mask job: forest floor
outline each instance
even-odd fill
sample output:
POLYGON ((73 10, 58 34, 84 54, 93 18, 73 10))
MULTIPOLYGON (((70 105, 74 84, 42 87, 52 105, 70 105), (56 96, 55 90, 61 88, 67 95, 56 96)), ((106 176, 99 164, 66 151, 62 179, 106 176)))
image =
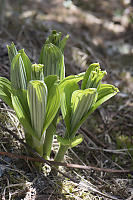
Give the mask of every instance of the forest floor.
MULTIPOLYGON (((4 200, 11 199, 19 200, 22 199, 26 200, 61 199, 91 199, 101 199, 106 200, 110 199, 133 200, 133 1, 119 0, 102 1, 92 0, 72 1, 54 0, 22 1, 14 0, 11 5, 10 1, 5 1, 0 8, 0 75, 9 78, 10 69, 6 45, 11 43, 12 41, 16 44, 18 49, 24 48, 33 63, 37 62, 37 59, 40 53, 41 48, 50 32, 55 29, 63 33, 63 35, 69 34, 70 36, 65 51, 65 56, 66 74, 76 74, 85 71, 89 65, 94 62, 100 62, 101 68, 107 71, 107 75, 103 82, 112 84, 119 88, 120 92, 114 97, 94 112, 87 120, 80 130, 83 134, 85 139, 81 144, 69 151, 65 158, 65 162, 97 167, 98 169, 85 170, 81 169, 62 167, 62 172, 77 180, 75 181, 61 175, 55 176, 49 173, 50 167, 46 164, 41 173, 37 172, 29 161, 18 158, 14 159, 8 156, 4 156, 0 155, 0 199, 4 200), (128 173, 123 171, 129 169, 128 173)), ((0 128, 0 152, 14 153, 21 156, 28 155, 26 148, 18 141, 7 132, 0 128)), ((8 108, 1 100, 0 102, 0 121, 6 127, 17 134, 19 138, 23 138, 23 131, 13 111, 8 108)))

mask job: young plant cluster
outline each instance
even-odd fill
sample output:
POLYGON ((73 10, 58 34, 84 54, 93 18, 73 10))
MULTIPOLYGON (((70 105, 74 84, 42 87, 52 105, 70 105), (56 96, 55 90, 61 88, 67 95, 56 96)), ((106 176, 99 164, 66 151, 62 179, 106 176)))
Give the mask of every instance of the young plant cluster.
POLYGON ((60 146, 55 157, 55 161, 62 161, 67 150, 81 143, 83 139, 82 133, 77 135, 77 131, 83 123, 94 110, 103 103, 118 93, 118 89, 112 85, 108 84, 102 84, 101 81, 106 73, 106 71, 101 71, 99 63, 94 63, 89 66, 86 72, 76 75, 72 75, 65 77, 64 50, 68 36, 68 35, 62 38, 62 34, 52 30, 51 36, 50 34, 42 48, 38 63, 40 64, 33 64, 25 53, 23 49, 18 51, 13 43, 9 46, 7 46, 9 58, 11 65, 10 81, 4 77, 0 77, 0 98, 13 109, 14 109, 17 116, 24 129, 25 137, 26 142, 42 156, 46 159, 49 159, 53 142, 53 137, 55 133, 60 146), (56 125, 60 109, 66 128, 64 135, 62 136, 56 134, 56 125), (80 80, 81 84, 77 84, 80 80))

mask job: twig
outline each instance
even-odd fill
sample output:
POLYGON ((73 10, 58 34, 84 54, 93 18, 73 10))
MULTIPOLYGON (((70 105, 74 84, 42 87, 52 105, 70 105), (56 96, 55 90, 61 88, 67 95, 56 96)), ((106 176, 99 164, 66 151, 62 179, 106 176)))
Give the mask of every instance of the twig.
MULTIPOLYGON (((111 173, 133 173, 133 170, 120 170, 112 169, 104 168, 100 168, 92 166, 87 166, 75 164, 70 164, 61 162, 49 161, 47 161, 51 164, 50 165, 62 166, 70 168, 89 170, 93 170, 97 171, 111 173)), ((9 157, 14 158, 18 159, 16 158, 22 159, 26 161, 28 160, 31 161, 36 162, 45 163, 42 159, 38 158, 35 158, 27 156, 21 155, 17 155, 12 153, 4 152, 0 152, 0 155, 8 156, 9 157)))
POLYGON ((88 147, 89 150, 96 151, 101 151, 110 153, 115 154, 127 154, 125 152, 129 151, 133 151, 133 148, 125 149, 105 149, 92 147, 88 147))

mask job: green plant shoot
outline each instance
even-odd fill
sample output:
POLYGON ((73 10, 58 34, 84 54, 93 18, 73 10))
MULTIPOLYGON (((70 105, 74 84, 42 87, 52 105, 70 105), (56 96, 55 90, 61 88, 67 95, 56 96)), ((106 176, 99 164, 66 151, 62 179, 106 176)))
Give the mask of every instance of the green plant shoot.
MULTIPOLYGON (((3 77, 0 77, 0 98, 4 100, 10 107, 14 109, 19 120, 24 128, 26 142, 38 152, 42 156, 48 152, 44 152, 44 142, 47 137, 45 137, 46 131, 52 122, 55 117, 60 105, 60 96, 57 82, 58 80, 56 75, 44 77, 43 64, 34 64, 32 65, 28 57, 23 50, 17 51, 15 46, 12 42, 11 46, 8 46, 8 51, 11 64, 11 81, 3 77)), ((49 142, 45 141, 46 149, 50 149, 48 148, 49 142)))
POLYGON ((92 112, 94 112, 96 108, 109 99, 113 96, 117 94, 118 90, 117 88, 116 88, 112 85, 106 84, 102 84, 101 81, 104 76, 106 73, 105 71, 101 71, 100 67, 98 63, 93 63, 95 64, 90 65, 84 76, 82 80, 81 89, 80 89, 78 84, 77 83, 77 79, 73 79, 69 80, 68 78, 64 79, 64 82, 61 82, 59 87, 62 94, 61 97, 61 109, 63 117, 66 127, 66 131, 64 137, 58 136, 57 137, 58 140, 60 145, 59 150, 55 158, 55 161, 62 161, 67 150, 77 145, 82 142, 83 138, 82 134, 76 135, 78 130, 80 127, 92 112))
MULTIPOLYGON (((67 150, 81 143, 83 140, 82 134, 77 134, 78 130, 91 113, 95 111, 100 105, 118 93, 118 89, 112 85, 108 84, 102 84, 101 82, 107 71, 101 71, 99 63, 95 63, 90 65, 85 73, 83 73, 76 75, 71 75, 65 78, 64 50, 68 37, 68 35, 62 38, 62 34, 52 30, 51 34, 48 38, 42 48, 39 60, 39 64, 33 64, 25 53, 23 49, 18 51, 13 43, 9 46, 7 46, 9 58, 11 65, 10 81, 4 77, 0 77, 0 98, 13 109, 14 109, 18 118, 24 129, 26 142, 38 152, 42 156, 49 160, 53 141, 53 136, 56 132, 56 125, 59 112, 59 108, 61 108, 61 112, 65 123, 66 129, 63 137, 58 135, 56 136, 59 143, 59 149, 54 161, 62 161, 67 150), (81 87, 77 84, 81 80, 81 87)), ((36 166, 40 167, 40 163, 36 166)))

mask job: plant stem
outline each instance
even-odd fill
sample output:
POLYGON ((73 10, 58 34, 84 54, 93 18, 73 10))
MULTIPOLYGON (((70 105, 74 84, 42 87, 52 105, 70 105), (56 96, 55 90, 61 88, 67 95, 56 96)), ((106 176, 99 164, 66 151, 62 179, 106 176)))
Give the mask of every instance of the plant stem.
POLYGON ((55 117, 50 125, 47 129, 45 134, 45 138, 43 148, 43 154, 45 159, 48 160, 50 156, 51 152, 52 145, 53 141, 53 137, 56 132, 56 127, 57 119, 59 115, 59 111, 58 111, 55 117))
MULTIPOLYGON (((42 141, 40 140, 41 141, 38 140, 34 137, 33 137, 29 134, 25 132, 26 143, 31 147, 41 156, 43 156, 43 143, 44 139, 42 137, 42 141)), ((34 164, 39 171, 41 170, 42 164, 43 163, 35 162, 34 163, 34 164)))
MULTIPOLYGON (((40 140, 38 140, 34 137, 32 137, 32 145, 31 143, 32 146, 31 147, 41 156, 43 156, 43 137, 42 140, 38 141, 40 140)), ((42 163, 36 162, 34 162, 35 167, 40 171, 41 171, 42 163)))
POLYGON ((59 162, 60 162, 64 160, 64 156, 67 151, 69 147, 68 145, 65 146, 63 145, 61 143, 57 154, 54 160, 54 161, 59 162))
POLYGON ((43 156, 47 161, 49 159, 51 152, 52 145, 53 141, 53 136, 55 132, 55 129, 54 129, 52 124, 51 124, 46 131, 44 144, 43 145, 43 156))

